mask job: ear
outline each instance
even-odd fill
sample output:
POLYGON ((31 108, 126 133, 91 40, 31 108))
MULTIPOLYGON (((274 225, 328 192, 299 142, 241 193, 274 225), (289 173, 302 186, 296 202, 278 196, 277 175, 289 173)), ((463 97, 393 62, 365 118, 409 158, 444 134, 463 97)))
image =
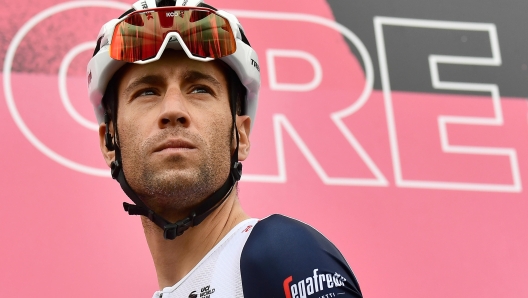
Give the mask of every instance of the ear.
POLYGON ((238 161, 244 161, 248 157, 250 149, 250 142, 249 137, 251 126, 251 120, 249 116, 245 115, 240 115, 242 116, 236 115, 236 123, 239 134, 239 138, 238 161))
MULTIPOLYGON (((110 168, 112 162, 115 160, 115 151, 111 151, 106 148, 105 142, 106 124, 102 122, 99 126, 100 149, 107 164, 110 168)), ((111 123, 110 124, 109 131, 113 131, 111 123)))

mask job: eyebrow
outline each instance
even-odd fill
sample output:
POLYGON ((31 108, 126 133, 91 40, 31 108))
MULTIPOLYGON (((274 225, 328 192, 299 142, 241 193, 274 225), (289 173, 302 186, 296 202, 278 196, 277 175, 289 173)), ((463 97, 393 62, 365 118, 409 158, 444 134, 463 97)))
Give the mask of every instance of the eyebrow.
POLYGON ((212 84, 217 88, 222 88, 222 84, 214 77, 208 74, 198 71, 192 70, 188 70, 184 72, 183 77, 185 81, 194 82, 201 80, 203 80, 207 81, 212 84))

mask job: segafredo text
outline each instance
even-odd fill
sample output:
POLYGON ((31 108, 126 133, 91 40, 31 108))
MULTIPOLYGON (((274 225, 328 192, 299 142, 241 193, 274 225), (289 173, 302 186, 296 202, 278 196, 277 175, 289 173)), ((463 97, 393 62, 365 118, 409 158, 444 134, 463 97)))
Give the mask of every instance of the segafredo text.
POLYGON ((346 279, 338 273, 326 273, 318 274, 319 269, 313 269, 313 275, 303 279, 298 280, 292 276, 290 276, 284 280, 283 284, 286 298, 306 298, 318 293, 327 289, 336 288, 345 285, 346 279))

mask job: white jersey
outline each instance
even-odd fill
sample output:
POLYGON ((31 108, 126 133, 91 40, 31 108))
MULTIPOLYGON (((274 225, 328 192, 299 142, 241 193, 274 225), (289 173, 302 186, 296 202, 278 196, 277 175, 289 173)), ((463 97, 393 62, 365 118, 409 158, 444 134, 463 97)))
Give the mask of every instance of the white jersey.
POLYGON ((259 298, 282 297, 288 298, 351 297, 362 297, 357 281, 346 261, 334 245, 312 227, 293 219, 279 215, 273 215, 264 219, 247 219, 236 226, 183 278, 175 285, 154 293, 153 298, 259 298))
POLYGON ((224 297, 243 298, 243 294, 240 270, 240 257, 244 246, 252 230, 252 228, 258 221, 258 219, 248 219, 235 226, 185 277, 172 287, 168 287, 154 293, 153 298, 174 298, 179 297, 206 298, 214 294, 213 297, 224 297))

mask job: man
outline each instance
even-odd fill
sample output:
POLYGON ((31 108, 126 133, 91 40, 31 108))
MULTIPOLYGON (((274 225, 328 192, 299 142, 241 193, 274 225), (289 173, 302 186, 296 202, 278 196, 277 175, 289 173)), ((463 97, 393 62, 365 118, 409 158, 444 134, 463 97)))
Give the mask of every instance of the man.
POLYGON ((109 22, 101 29, 94 54, 88 66, 89 93, 100 124, 99 130, 101 150, 112 174, 135 205, 124 203, 125 210, 132 215, 141 215, 146 239, 155 265, 160 290, 155 292, 153 297, 315 297, 362 297, 355 277, 339 251, 325 238, 311 227, 277 214, 261 220, 252 218, 243 211, 238 200, 236 186, 242 172, 241 162, 247 158, 250 148, 249 137, 256 110, 260 77, 257 55, 251 47, 236 17, 223 11, 219 11, 199 0, 138 1, 120 18, 109 22))

